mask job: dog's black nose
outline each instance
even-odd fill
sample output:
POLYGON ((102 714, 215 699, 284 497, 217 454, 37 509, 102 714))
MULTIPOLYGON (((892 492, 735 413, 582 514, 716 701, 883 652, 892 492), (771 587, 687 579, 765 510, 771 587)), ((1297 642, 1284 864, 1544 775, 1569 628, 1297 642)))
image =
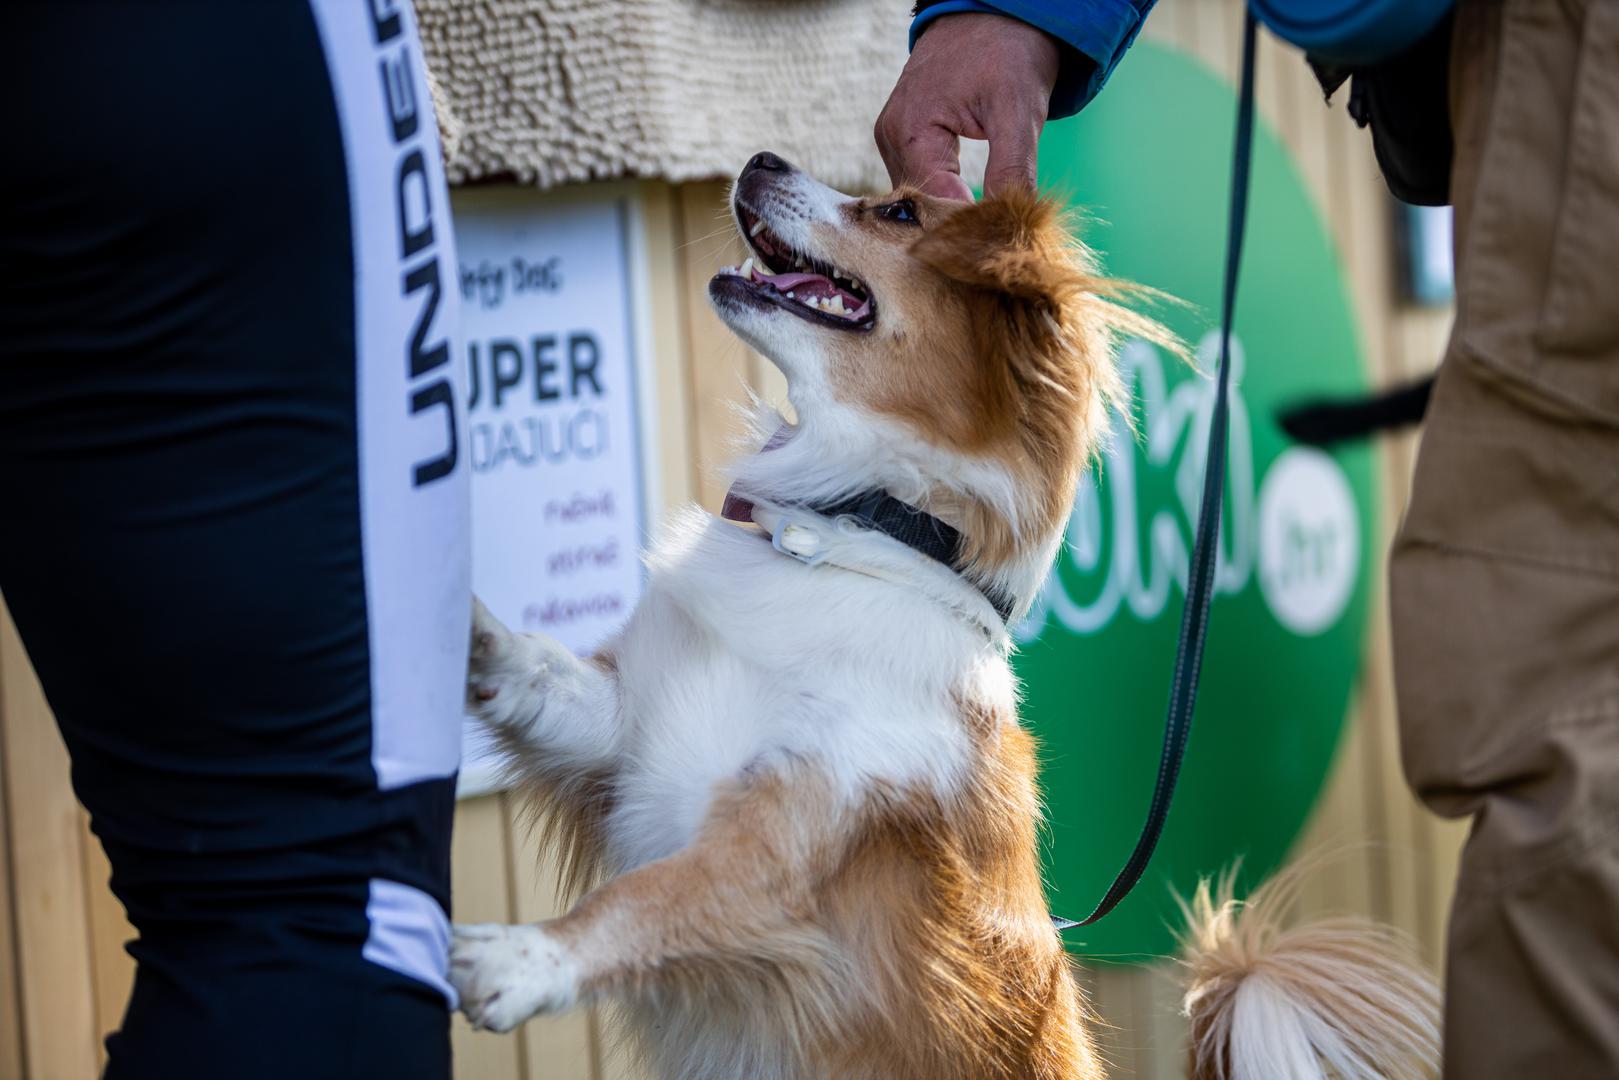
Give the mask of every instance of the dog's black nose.
POLYGON ((783 172, 790 171, 792 167, 788 162, 771 152, 765 151, 756 154, 748 162, 743 171, 743 175, 756 171, 766 171, 783 172))

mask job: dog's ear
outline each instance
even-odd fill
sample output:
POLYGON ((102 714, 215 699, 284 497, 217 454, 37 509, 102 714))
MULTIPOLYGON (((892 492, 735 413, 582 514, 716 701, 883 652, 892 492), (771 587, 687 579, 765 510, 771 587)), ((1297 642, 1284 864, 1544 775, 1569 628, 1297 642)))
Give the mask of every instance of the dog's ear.
POLYGON ((953 280, 1050 308, 1058 307, 1070 294, 1091 285, 1093 269, 1087 252, 1075 243, 1059 208, 1052 200, 1027 192, 1013 191, 961 208, 927 230, 912 246, 916 258, 953 280))

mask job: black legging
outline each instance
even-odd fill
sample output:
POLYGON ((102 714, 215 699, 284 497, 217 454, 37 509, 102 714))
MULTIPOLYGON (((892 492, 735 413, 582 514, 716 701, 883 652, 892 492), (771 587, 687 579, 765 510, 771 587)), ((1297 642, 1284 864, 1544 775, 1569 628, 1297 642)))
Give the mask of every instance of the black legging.
POLYGON ((0 13, 0 99, 7 101, 0 203, 0 584, 73 757, 73 782, 112 861, 113 887, 137 929, 135 989, 120 1031, 108 1039, 108 1078, 447 1078, 449 852, 467 630, 467 471, 458 452, 454 256, 438 143, 408 0, 206 0, 115 3, 39 0, 0 13))

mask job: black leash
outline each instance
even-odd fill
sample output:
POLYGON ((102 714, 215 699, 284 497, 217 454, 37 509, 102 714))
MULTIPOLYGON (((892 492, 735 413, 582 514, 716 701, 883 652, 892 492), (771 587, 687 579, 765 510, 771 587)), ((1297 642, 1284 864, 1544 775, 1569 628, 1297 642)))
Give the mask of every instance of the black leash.
POLYGON ((1180 630, 1158 776, 1147 818, 1133 852, 1093 912, 1081 920, 1052 917, 1057 930, 1092 924, 1109 913, 1136 886, 1146 869, 1166 822, 1189 737, 1213 593, 1226 457, 1228 421, 1229 347, 1248 200, 1252 145, 1256 20, 1251 10, 1245 14, 1240 90, 1234 145, 1216 396, 1210 420, 1204 482, 1180 630))

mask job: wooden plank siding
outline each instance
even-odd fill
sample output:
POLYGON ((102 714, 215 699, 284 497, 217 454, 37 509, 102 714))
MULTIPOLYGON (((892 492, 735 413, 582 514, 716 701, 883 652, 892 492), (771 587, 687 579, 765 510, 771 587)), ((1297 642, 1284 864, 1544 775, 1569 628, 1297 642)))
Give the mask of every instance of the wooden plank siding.
MULTIPOLYGON (((118 1024, 133 969, 122 945, 132 933, 106 887, 107 864, 68 788, 66 757, 12 624, 0 619, 0 1078, 75 1080, 97 1074, 102 1036, 118 1024)), ((1297 854, 1330 853, 1301 902, 1298 917, 1348 909, 1387 919, 1416 937, 1430 962, 1437 962, 1464 825, 1436 820, 1411 799, 1400 772, 1384 589, 1386 547, 1407 498, 1416 437, 1384 439, 1377 578, 1363 673, 1332 774, 1297 854)), ((781 375, 727 333, 708 309, 703 289, 714 268, 742 257, 726 211, 724 181, 673 185, 654 182, 621 185, 636 195, 642 233, 639 257, 650 286, 644 298, 656 416, 655 517, 690 499, 716 509, 725 488, 720 468, 741 429, 735 408, 749 388, 775 403, 784 396, 781 375)), ((1343 114, 1342 96, 1328 108, 1296 51, 1267 36, 1259 70, 1260 112, 1290 150, 1342 257, 1365 354, 1377 383, 1406 378, 1431 368, 1442 351, 1450 313, 1402 306, 1395 295, 1389 204, 1366 138, 1343 114)), ((496 795, 464 801, 458 809, 453 864, 457 920, 539 920, 558 911, 552 867, 538 862, 515 797, 496 795)), ((510 1038, 471 1032, 458 1016, 452 1028, 457 1075, 468 1080, 638 1080, 635 1064, 614 1052, 607 1018, 593 1012, 531 1022, 510 1038)), ((1164 967, 1107 966, 1085 972, 1085 985, 1101 1021, 1100 1041, 1116 1075, 1161 1080, 1182 1075, 1185 1031, 1172 981, 1164 967)), ((1240 0, 1162 0, 1144 36, 1192 55, 1233 82, 1240 44, 1240 0)))
POLYGON ((27 681, 13 671, 8 681, 6 666, 9 646, 4 643, 12 633, 10 618, 0 610, 0 1077, 22 1077, 25 1073, 25 1048, 23 1040, 23 986, 17 948, 16 893, 18 882, 13 869, 11 834, 15 816, 10 809, 9 763, 13 749, 6 737, 6 687, 9 681, 27 681))
POLYGON ((67 754, 11 618, 0 619, 0 733, 4 740, 6 827, 11 864, 11 906, 15 929, 15 959, 24 1075, 42 1080, 72 1080, 94 1076, 101 1064, 91 954, 94 937, 89 917, 91 889, 105 887, 86 878, 79 806, 70 788, 67 754))

